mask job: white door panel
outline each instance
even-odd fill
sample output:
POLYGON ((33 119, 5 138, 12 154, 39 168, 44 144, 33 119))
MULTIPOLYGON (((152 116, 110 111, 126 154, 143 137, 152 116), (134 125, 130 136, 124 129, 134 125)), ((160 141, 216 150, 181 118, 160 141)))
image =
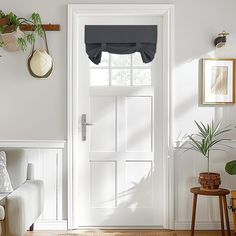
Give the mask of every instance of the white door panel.
POLYGON ((127 140, 126 149, 129 153, 129 151, 136 152, 152 152, 152 116, 152 112, 153 108, 152 103, 152 97, 127 97, 126 100, 126 104, 127 116, 126 120, 127 128, 127 140))
POLYGON ((95 123, 94 127, 91 128, 90 133, 90 151, 93 152, 115 152, 116 150, 116 97, 102 97, 94 96, 90 98, 90 118, 92 123, 95 123), (105 142, 103 141, 106 140, 105 142))
POLYGON ((113 17, 97 16, 99 17, 80 17, 78 40, 78 74, 81 79, 75 87, 78 91, 78 114, 79 119, 78 130, 78 157, 74 162, 77 171, 73 176, 77 194, 74 200, 76 209, 74 226, 78 227, 157 226, 162 226, 163 222, 162 217, 162 147, 160 134, 162 134, 162 117, 160 111, 162 100, 162 47, 162 19, 155 17, 133 16, 121 17, 117 16, 113 17), (136 56, 128 56, 120 60, 119 56, 106 54, 100 66, 95 66, 91 64, 85 52, 84 37, 84 28, 85 24, 126 24, 130 25, 135 24, 158 24, 158 45, 157 56, 151 65, 144 65, 136 56), (87 121, 95 125, 87 128, 87 141, 82 141, 81 117, 83 113, 87 115, 87 121))
POLYGON ((116 201, 115 197, 116 193, 116 162, 107 161, 99 162, 94 161, 90 162, 90 207, 93 208, 114 208, 116 205, 116 201))

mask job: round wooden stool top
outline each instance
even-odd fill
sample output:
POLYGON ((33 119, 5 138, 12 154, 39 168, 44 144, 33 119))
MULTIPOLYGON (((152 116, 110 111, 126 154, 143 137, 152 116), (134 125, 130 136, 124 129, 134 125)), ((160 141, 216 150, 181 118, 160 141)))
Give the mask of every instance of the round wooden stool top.
POLYGON ((202 189, 199 187, 193 187, 195 188, 191 188, 190 191, 191 192, 194 194, 204 195, 213 196, 224 196, 229 194, 231 192, 227 189, 224 189, 222 188, 214 190, 206 190, 202 189))

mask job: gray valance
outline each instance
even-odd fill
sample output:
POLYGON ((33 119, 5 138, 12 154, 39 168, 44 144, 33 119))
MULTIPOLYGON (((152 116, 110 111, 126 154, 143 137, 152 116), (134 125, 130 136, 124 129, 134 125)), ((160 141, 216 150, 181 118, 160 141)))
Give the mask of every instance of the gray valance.
POLYGON ((85 25, 85 37, 86 51, 90 60, 96 64, 100 63, 103 51, 115 54, 130 54, 136 52, 140 52, 143 62, 146 63, 151 62, 154 58, 156 52, 157 38, 157 25, 85 25))

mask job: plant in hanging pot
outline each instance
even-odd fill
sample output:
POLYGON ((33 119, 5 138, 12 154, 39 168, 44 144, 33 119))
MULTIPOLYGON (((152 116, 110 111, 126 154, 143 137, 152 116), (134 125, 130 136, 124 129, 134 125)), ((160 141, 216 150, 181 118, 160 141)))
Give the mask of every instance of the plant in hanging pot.
POLYGON ((207 190, 211 190, 218 189, 221 183, 220 174, 218 173, 210 172, 210 169, 211 151, 215 149, 215 145, 219 144, 222 142, 231 139, 222 138, 222 135, 227 132, 231 131, 231 129, 227 128, 221 129, 221 124, 220 123, 216 124, 212 121, 212 122, 205 125, 201 122, 199 122, 199 123, 195 121, 195 123, 198 129, 198 133, 191 134, 187 136, 189 140, 189 142, 188 142, 191 146, 188 150, 194 150, 202 154, 202 156, 206 158, 207 160, 207 172, 200 173, 199 175, 199 179, 198 180, 200 184, 202 189, 207 190))
POLYGON ((17 16, 13 13, 11 12, 7 14, 6 14, 2 11, 0 11, 0 32, 3 44, 4 49, 8 50, 6 51, 11 51, 26 50, 27 48, 28 43, 32 45, 35 41, 35 37, 38 35, 40 37, 44 37, 43 28, 42 30, 41 23, 41 18, 39 14, 38 13, 34 13, 28 18, 22 18, 17 16), (34 32, 26 33, 22 32, 19 27, 23 24, 32 24, 34 29, 34 32))

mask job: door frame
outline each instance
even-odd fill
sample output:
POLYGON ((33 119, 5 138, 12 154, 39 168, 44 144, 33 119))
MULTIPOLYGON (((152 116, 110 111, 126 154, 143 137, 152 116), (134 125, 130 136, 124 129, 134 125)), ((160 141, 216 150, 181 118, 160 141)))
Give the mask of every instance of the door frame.
POLYGON ((100 15, 107 16, 115 15, 120 16, 130 14, 128 15, 153 16, 162 17, 163 21, 163 99, 162 110, 163 128, 162 132, 163 140, 163 213, 163 227, 169 229, 174 229, 174 170, 173 151, 172 128, 171 130, 172 120, 171 83, 173 78, 174 58, 174 5, 170 4, 68 4, 68 33, 67 42, 68 46, 67 63, 67 167, 68 201, 68 229, 73 229, 74 213, 73 208, 74 194, 73 187, 74 183, 73 176, 73 165, 76 155, 76 144, 78 123, 77 116, 77 103, 78 93, 76 88, 77 82, 74 78, 80 79, 77 75, 77 69, 76 65, 77 61, 77 56, 74 52, 77 47, 77 43, 74 39, 73 35, 76 34, 76 24, 79 16, 93 16, 100 15))

